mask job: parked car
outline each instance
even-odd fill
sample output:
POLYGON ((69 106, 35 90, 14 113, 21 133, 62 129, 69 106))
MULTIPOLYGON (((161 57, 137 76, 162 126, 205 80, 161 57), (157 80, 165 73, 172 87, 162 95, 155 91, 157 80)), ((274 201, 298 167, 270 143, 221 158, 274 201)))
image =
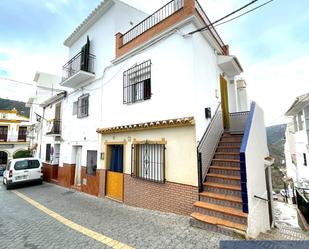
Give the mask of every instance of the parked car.
POLYGON ((0 176, 3 176, 3 172, 5 171, 6 165, 5 164, 3 165, 4 164, 0 165, 0 176))
POLYGON ((4 172, 3 177, 3 184, 7 186, 5 187, 8 189, 19 184, 30 182, 35 182, 42 183, 43 179, 43 173, 42 164, 40 160, 35 158, 22 158, 20 159, 13 159, 9 161, 4 172))
POLYGON ((276 192, 274 191, 272 191, 273 200, 278 200, 278 197, 276 192))

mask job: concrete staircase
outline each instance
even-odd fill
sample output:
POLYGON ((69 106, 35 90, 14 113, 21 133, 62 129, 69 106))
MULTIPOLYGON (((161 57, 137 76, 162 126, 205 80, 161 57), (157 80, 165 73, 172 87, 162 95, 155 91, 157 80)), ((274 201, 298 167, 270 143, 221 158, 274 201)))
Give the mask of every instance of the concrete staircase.
POLYGON ((194 202, 194 211, 191 215, 190 225, 197 227, 223 233, 231 236, 244 238, 246 236, 247 222, 247 213, 242 212, 242 206, 240 176, 240 147, 242 140, 242 135, 235 135, 225 132, 222 136, 206 177, 206 180, 203 184, 203 192, 200 193, 200 201, 194 202))

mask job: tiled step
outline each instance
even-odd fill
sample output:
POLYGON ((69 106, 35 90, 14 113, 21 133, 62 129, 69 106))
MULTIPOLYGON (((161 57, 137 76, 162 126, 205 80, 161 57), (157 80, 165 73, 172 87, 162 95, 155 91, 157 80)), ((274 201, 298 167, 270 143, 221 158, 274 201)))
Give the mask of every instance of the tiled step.
POLYGON ((233 146, 219 145, 217 148, 217 152, 238 152, 239 154, 240 150, 240 146, 233 146))
POLYGON ((200 201, 202 201, 219 205, 223 205, 223 206, 235 208, 241 210, 242 210, 242 201, 240 197, 233 196, 224 194, 209 192, 203 192, 199 194, 200 198, 200 201))
POLYGON ((216 160, 217 159, 232 159, 239 160, 240 158, 240 153, 238 152, 216 152, 214 156, 216 160))
POLYGON ((230 141, 228 142, 220 141, 219 144, 219 146, 239 146, 240 147, 241 146, 241 142, 230 141))
POLYGON ((207 176, 206 180, 210 182, 214 182, 219 183, 231 185, 240 185, 240 180, 241 180, 239 175, 230 175, 220 174, 208 173, 207 176))
POLYGON ((237 209, 220 205, 205 202, 199 201, 198 201, 194 203, 194 210, 202 214, 211 216, 219 218, 246 225, 247 223, 247 214, 242 212, 242 210, 237 209))
POLYGON ((223 142, 231 142, 229 141, 234 142, 242 143, 242 137, 235 137, 231 136, 233 137, 222 137, 220 141, 223 142))
POLYGON ((223 137, 243 137, 243 134, 241 133, 237 134, 233 134, 226 132, 224 132, 222 136, 223 137))
POLYGON ((235 237, 244 238, 246 237, 246 233, 245 233, 247 228, 246 225, 240 224, 222 219, 214 217, 201 214, 197 212, 193 212, 191 215, 192 219, 190 220, 190 224, 193 226, 214 231, 214 232, 218 232, 231 236, 235 237))
POLYGON ((212 161, 212 165, 221 166, 226 166, 233 167, 231 166, 239 167, 240 163, 240 160, 234 159, 213 159, 212 161))
POLYGON ((214 174, 232 175, 238 175, 239 177, 240 173, 240 167, 233 167, 221 166, 217 166, 213 165, 209 167, 209 173, 214 174))
POLYGON ((206 182, 203 184, 206 192, 208 192, 207 191, 216 193, 223 194, 231 195, 241 197, 241 188, 240 186, 223 184, 219 183, 211 182, 206 182))

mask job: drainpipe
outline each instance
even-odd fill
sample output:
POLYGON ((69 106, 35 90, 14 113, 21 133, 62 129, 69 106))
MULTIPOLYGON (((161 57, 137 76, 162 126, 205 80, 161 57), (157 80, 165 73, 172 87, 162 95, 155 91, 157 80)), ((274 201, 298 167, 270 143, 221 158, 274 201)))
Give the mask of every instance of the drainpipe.
POLYGON ((39 158, 42 160, 41 156, 42 152, 42 141, 43 131, 44 123, 45 117, 44 119, 45 113, 45 106, 43 109, 43 116, 42 114, 43 118, 42 117, 41 122, 40 137, 40 143, 39 154, 39 158))
POLYGON ((275 224, 274 221, 274 204, 272 192, 272 188, 271 171, 271 167, 274 163, 275 159, 273 157, 269 156, 268 157, 264 158, 264 163, 266 182, 267 186, 266 186, 268 194, 268 199, 269 217, 270 227, 273 228, 275 224))

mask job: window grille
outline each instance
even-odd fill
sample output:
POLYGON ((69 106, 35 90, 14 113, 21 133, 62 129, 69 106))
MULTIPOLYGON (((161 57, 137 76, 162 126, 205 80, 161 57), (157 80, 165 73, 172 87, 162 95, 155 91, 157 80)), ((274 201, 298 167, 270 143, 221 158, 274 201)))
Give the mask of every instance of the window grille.
POLYGON ((97 163, 97 151, 95 151, 87 150, 87 166, 86 171, 87 175, 91 175, 95 176, 96 175, 97 163))
POLYGON ((124 72, 123 77, 124 84, 123 91, 123 102, 126 104, 133 103, 151 98, 151 60, 149 60, 142 63, 131 68, 124 72))
POLYGON ((89 94, 85 95, 83 95, 78 98, 78 105, 77 103, 78 108, 77 117, 80 118, 87 117, 89 114, 88 109, 89 111, 89 94))
POLYGON ((132 153, 131 158, 131 176, 151 181, 163 183, 165 182, 165 144, 158 144, 146 143, 144 144, 133 144, 131 152, 132 153))

